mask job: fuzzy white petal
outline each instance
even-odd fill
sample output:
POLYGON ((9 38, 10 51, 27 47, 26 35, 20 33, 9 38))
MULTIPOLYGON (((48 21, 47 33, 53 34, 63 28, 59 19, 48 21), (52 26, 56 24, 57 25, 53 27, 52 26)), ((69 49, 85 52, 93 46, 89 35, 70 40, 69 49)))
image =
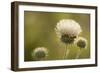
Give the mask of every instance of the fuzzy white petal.
POLYGON ((57 23, 56 28, 57 29, 55 29, 57 34, 60 36, 64 34, 66 34, 70 36, 77 36, 81 33, 79 32, 82 32, 82 30, 79 24, 75 21, 71 19, 64 19, 62 20, 61 20, 57 23))

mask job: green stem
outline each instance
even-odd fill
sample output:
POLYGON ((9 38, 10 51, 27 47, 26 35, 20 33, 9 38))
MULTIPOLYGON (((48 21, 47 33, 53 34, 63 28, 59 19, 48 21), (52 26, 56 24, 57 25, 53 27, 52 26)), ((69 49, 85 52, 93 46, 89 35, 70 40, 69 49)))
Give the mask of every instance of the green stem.
POLYGON ((81 53, 81 47, 78 51, 75 59, 78 59, 81 53))
POLYGON ((66 44, 64 55, 64 59, 66 59, 67 58, 69 53, 69 49, 67 48, 68 46, 66 44))

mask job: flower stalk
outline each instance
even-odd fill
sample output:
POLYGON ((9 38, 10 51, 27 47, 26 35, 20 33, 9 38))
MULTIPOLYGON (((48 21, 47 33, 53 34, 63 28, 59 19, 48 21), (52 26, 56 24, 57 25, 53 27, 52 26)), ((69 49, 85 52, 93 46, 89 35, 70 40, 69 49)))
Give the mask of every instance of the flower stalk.
POLYGON ((66 45, 64 55, 64 59, 68 58, 68 57, 70 50, 68 49, 68 45, 66 45))
POLYGON ((78 59, 80 57, 81 53, 81 49, 78 49, 78 51, 75 59, 78 59))

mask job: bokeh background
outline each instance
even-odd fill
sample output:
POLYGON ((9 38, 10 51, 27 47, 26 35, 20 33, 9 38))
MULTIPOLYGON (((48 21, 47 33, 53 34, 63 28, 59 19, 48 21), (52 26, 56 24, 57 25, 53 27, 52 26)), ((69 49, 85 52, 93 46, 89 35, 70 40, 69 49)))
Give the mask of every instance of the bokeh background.
MULTIPOLYGON (((48 50, 49 51, 48 56, 46 59, 47 60, 62 60, 64 55, 65 48, 65 44, 62 43, 57 36, 55 30, 54 30, 57 24, 57 22, 58 22, 63 19, 72 19, 78 22, 80 25, 82 29, 82 33, 79 35, 87 39, 88 43, 87 41, 87 46, 86 51, 84 48, 81 52, 81 54, 79 58, 79 59, 83 59, 90 58, 90 15, 88 14, 73 13, 69 13, 53 12, 43 12, 29 11, 25 11, 24 14, 24 50, 25 48, 24 53, 24 61, 34 61, 33 57, 32 56, 32 52, 35 48, 40 47, 46 47, 48 50)), ((70 52, 68 56, 68 59, 75 59, 75 57, 77 53, 79 48, 78 47, 74 45, 71 45, 67 47, 70 48, 70 52)))

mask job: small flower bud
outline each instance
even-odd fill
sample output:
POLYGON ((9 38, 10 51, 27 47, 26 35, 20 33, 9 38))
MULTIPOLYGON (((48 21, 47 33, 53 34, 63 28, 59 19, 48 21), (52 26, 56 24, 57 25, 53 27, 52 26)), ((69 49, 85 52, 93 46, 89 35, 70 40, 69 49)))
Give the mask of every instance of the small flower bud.
POLYGON ((75 43, 78 47, 82 48, 86 48, 87 44, 87 40, 85 38, 81 37, 77 38, 79 39, 76 39, 75 43))
POLYGON ((46 58, 48 54, 48 52, 46 48, 42 47, 37 47, 39 48, 35 48, 32 53, 32 57, 36 60, 42 60, 46 58))

